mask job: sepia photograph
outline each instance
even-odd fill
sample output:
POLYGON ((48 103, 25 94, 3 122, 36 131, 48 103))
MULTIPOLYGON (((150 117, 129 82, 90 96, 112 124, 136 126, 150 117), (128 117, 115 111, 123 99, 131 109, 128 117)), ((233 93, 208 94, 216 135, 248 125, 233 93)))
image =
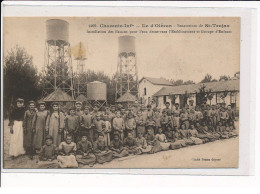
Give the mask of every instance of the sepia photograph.
POLYGON ((3 24, 3 150, 2 156, 4 169, 140 169, 173 169, 220 168, 239 168, 240 56, 240 17, 96 17, 3 17, 3 24))

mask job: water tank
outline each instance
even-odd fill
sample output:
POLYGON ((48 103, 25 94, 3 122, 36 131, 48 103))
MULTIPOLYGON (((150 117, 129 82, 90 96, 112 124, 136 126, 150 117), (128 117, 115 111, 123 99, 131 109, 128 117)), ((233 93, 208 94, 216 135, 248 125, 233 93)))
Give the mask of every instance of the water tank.
POLYGON ((107 90, 106 83, 101 82, 97 81, 93 81, 95 82, 91 82, 87 84, 87 99, 90 100, 94 100, 99 101, 97 100, 106 101, 107 99, 107 90))
POLYGON ((127 53, 135 53, 135 37, 133 36, 121 36, 118 38, 119 42, 119 54, 122 53, 126 52, 127 53))
POLYGON ((46 25, 47 41, 48 43, 53 45, 57 44, 57 41, 63 44, 68 44, 69 40, 69 23, 66 21, 58 19, 51 19, 46 21, 46 25))

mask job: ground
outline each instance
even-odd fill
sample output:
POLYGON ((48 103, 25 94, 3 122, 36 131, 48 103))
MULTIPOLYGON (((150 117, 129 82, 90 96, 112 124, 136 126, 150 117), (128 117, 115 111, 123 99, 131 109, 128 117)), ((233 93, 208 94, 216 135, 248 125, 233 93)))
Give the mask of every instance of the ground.
MULTIPOLYGON (((223 140, 219 140, 205 144, 187 147, 176 150, 165 151, 153 154, 149 154, 133 156, 123 157, 125 158, 116 159, 110 162, 103 164, 95 164, 92 168, 213 168, 211 167, 227 168, 238 167, 238 149, 239 137, 223 140)), ((14 160, 11 159, 8 155, 8 151, 10 135, 6 120, 4 123, 4 168, 37 168, 37 156, 34 160, 30 160, 27 156, 21 156, 14 160)), ((80 168, 90 168, 89 166, 80 166, 80 168)), ((238 122, 235 123, 238 129, 238 122)))

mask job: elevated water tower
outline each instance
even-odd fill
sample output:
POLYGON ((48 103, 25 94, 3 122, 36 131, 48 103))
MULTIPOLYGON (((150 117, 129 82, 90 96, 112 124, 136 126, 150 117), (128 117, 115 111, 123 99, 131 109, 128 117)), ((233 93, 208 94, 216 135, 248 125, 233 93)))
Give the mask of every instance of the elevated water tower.
POLYGON ((86 97, 87 95, 87 82, 86 71, 85 62, 87 58, 86 57, 86 49, 82 42, 79 42, 78 44, 73 47, 72 48, 72 56, 73 54, 75 61, 76 59, 76 71, 74 77, 75 93, 75 97, 78 101, 78 98, 86 97))
POLYGON ((118 38, 119 44, 118 62, 117 69, 116 96, 116 100, 122 96, 127 92, 138 98, 138 80, 137 65, 136 60, 135 41, 135 37, 133 36, 121 36, 118 38))
POLYGON ((46 21, 46 34, 47 36, 45 44, 45 55, 44 74, 45 72, 44 80, 44 84, 43 97, 47 96, 58 89, 60 89, 68 94, 74 98, 73 76, 72 67, 71 52, 69 40, 69 23, 66 21, 58 19, 51 19, 46 21))

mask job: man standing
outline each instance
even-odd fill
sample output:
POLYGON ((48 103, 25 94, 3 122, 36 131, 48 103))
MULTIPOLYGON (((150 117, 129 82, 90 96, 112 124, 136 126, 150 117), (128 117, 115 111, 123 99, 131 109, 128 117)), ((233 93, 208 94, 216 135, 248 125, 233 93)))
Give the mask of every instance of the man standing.
POLYGON ((82 103, 78 101, 75 103, 76 109, 76 114, 79 118, 82 114, 83 115, 82 107, 82 103))

